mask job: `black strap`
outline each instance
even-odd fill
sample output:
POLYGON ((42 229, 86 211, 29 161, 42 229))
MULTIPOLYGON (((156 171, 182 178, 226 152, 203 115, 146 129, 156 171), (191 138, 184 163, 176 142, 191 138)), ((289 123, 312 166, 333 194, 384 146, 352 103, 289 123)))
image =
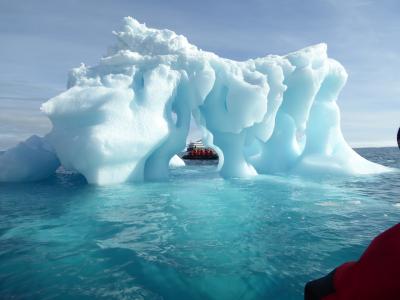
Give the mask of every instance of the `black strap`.
POLYGON ((321 300, 322 298, 334 293, 335 293, 334 282, 334 276, 336 269, 334 270, 324 277, 308 282, 305 287, 304 294, 304 299, 307 300, 321 300))

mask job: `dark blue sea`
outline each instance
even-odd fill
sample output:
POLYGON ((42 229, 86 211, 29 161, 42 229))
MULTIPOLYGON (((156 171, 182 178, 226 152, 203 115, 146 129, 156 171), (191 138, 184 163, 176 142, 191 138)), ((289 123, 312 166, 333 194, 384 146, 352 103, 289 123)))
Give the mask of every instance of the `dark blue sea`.
MULTIPOLYGON (((222 180, 217 173, 215 164, 190 164, 184 168, 174 169, 169 182, 133 184, 105 187, 89 186, 81 176, 61 173, 46 181, 26 184, 0 184, 0 299, 275 299, 302 299, 304 284, 310 280, 323 275, 344 262, 357 259, 374 236, 400 221, 400 173, 396 172, 380 175, 359 177, 311 178, 263 176, 245 180, 222 180)), ((378 163, 400 168, 400 151, 396 148, 357 149, 362 156, 378 163)))

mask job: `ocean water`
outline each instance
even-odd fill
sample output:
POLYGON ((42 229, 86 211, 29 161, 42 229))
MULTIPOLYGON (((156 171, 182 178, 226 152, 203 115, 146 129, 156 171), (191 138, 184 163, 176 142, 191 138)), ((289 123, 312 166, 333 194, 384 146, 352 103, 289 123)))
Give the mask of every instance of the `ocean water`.
MULTIPOLYGON (((304 283, 325 274, 343 262, 357 259, 373 237, 400 220, 400 172, 368 177, 312 178, 261 176, 247 180, 222 180, 216 172, 216 164, 192 164, 187 167, 173 170, 169 182, 157 183, 129 184, 110 187, 88 186, 82 176, 59 174, 44 182, 25 184, 0 184, 0 299, 302 299, 304 283)), ((367 159, 389 166, 400 167, 400 151, 396 148, 357 149, 367 159)))

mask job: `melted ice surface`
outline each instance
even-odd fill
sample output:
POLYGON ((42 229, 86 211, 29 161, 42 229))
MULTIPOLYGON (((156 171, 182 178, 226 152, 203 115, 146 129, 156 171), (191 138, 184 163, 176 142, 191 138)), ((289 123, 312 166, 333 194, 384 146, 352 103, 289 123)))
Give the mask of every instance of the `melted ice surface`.
MULTIPOLYGON (((68 90, 42 104, 42 110, 52 122, 53 128, 42 142, 53 146, 56 155, 65 168, 83 174, 89 183, 102 184, 116 184, 121 182, 166 179, 169 174, 169 163, 172 157, 184 148, 192 116, 203 131, 205 144, 215 148, 220 156, 219 171, 223 177, 243 177, 273 173, 284 174, 293 173, 303 175, 324 173, 351 174, 368 174, 387 171, 385 167, 368 161, 354 152, 344 139, 340 127, 340 111, 336 101, 348 75, 340 63, 327 57, 327 46, 323 43, 283 56, 269 56, 240 62, 222 58, 213 53, 204 51, 189 43, 186 38, 171 31, 149 28, 130 17, 126 17, 121 31, 114 32, 117 42, 100 61, 98 65, 91 67, 83 65, 70 71, 68 90)), ((48 167, 49 172, 42 172, 42 179, 55 171, 48 167)), ((7 173, 0 180, 7 181, 7 173)), ((0 165, 7 163, 3 158, 0 165)), ((48 152, 40 155, 54 155, 48 152)))

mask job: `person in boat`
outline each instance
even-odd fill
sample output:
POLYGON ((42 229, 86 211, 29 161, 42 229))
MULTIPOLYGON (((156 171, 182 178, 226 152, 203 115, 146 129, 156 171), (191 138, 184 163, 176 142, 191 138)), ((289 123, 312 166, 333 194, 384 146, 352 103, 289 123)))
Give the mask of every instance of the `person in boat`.
POLYGON ((307 283, 305 287, 304 296, 305 300, 394 300, 400 300, 400 223, 382 233, 374 239, 358 261, 354 262, 348 262, 340 266, 324 277, 307 283))

